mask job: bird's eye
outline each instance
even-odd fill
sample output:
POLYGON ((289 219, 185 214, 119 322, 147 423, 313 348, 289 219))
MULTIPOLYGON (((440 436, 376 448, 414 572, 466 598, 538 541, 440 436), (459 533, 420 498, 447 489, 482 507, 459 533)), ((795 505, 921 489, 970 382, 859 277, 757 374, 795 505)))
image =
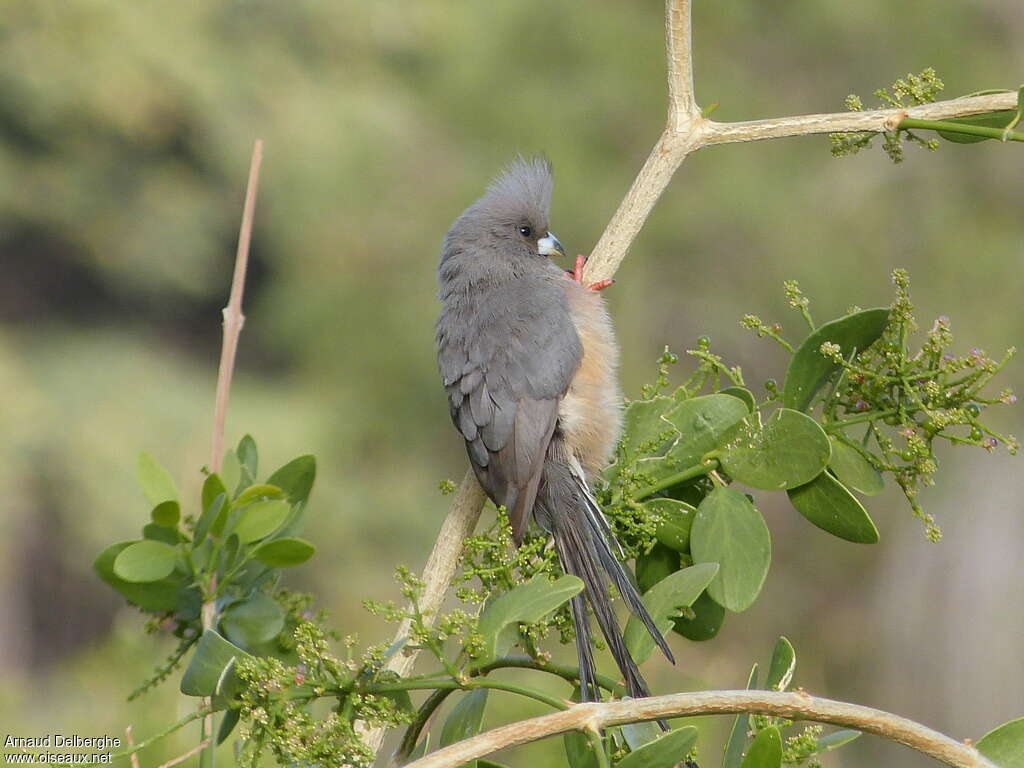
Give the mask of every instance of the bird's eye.
POLYGON ((529 238, 532 234, 532 229, 528 226, 519 226, 519 233, 523 236, 529 238))

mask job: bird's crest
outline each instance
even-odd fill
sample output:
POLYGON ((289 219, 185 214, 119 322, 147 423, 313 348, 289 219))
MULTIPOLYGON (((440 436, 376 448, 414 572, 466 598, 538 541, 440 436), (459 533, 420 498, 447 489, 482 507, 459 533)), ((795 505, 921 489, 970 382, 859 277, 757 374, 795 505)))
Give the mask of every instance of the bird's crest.
POLYGON ((498 209, 505 210, 514 215, 532 215, 546 221, 550 207, 553 184, 553 174, 550 162, 542 156, 536 156, 528 159, 518 155, 491 183, 480 202, 491 210, 498 209))

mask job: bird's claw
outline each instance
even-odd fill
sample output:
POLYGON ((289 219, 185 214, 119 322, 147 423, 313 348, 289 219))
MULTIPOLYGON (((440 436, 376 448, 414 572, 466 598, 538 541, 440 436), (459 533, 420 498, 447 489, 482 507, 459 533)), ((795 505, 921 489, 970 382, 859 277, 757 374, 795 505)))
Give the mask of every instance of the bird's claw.
POLYGON ((588 284, 584 284, 583 279, 583 270, 588 258, 581 254, 576 257, 573 271, 566 273, 569 277, 589 290, 597 292, 606 288, 615 283, 614 279, 607 279, 588 284))

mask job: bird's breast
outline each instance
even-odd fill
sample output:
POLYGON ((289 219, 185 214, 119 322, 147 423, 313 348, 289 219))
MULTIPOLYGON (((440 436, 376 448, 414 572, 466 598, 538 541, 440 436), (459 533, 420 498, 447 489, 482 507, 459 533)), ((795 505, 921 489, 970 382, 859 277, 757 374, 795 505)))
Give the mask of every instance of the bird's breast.
POLYGON ((576 328, 583 350, 581 362, 561 403, 559 413, 559 426, 566 443, 583 466, 590 481, 597 476, 611 461, 622 428, 622 398, 617 375, 619 352, 611 322, 602 297, 571 280, 565 280, 570 315, 576 328))

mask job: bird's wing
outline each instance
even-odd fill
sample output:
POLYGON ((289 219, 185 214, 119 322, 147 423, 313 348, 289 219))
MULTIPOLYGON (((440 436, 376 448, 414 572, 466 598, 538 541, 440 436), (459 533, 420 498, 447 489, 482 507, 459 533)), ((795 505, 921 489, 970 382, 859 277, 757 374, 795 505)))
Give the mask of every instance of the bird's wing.
POLYGON ((482 297, 474 312, 460 317, 443 316, 438 326, 439 358, 453 421, 465 439, 470 461, 483 488, 496 503, 506 506, 516 543, 520 543, 525 532, 540 481, 545 453, 556 424, 560 402, 582 359, 582 347, 568 310, 564 288, 552 280, 536 281, 520 280, 482 297))

